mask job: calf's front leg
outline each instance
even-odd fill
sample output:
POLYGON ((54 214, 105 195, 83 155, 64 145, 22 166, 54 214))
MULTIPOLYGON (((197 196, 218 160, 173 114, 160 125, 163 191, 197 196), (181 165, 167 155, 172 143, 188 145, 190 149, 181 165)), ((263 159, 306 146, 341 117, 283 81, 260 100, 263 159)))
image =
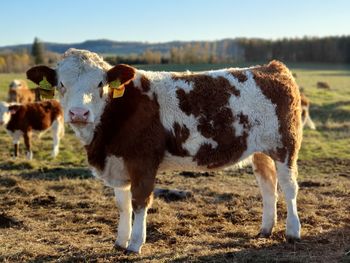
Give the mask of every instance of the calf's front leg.
POLYGON ((128 165, 127 164, 130 175, 131 181, 131 188, 132 204, 134 215, 134 220, 132 228, 131 237, 127 249, 129 252, 133 252, 140 253, 142 246, 145 242, 146 238, 146 223, 147 213, 148 209, 152 202, 153 198, 153 193, 155 181, 156 171, 157 170, 155 166, 145 164, 145 162, 141 163, 136 162, 128 165))
POLYGON ((119 219, 117 237, 115 244, 117 246, 123 248, 127 248, 131 233, 132 217, 132 211, 131 198, 130 185, 126 187, 118 187, 114 188, 117 205, 119 212, 119 219))

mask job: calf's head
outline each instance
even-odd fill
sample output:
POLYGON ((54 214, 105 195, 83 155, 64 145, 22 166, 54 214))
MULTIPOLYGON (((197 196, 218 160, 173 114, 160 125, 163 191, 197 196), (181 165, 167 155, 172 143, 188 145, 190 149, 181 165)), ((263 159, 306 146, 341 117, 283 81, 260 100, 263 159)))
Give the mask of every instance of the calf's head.
POLYGON ((12 81, 11 82, 9 85, 9 90, 27 89, 28 88, 27 83, 23 80, 18 80, 16 79, 12 81))
POLYGON ((17 102, 17 93, 22 90, 28 89, 27 83, 23 80, 18 80, 16 79, 10 82, 12 83, 9 84, 8 95, 8 102, 17 102))
POLYGON ((12 105, 8 103, 4 102, 0 102, 0 125, 7 125, 11 118, 11 115, 14 114, 15 114, 19 107, 19 105, 12 105))
POLYGON ((27 78, 40 85, 44 82, 46 86, 56 86, 57 88, 61 104, 64 109, 64 117, 66 122, 70 123, 75 130, 80 129, 94 128, 99 121, 101 115, 107 100, 111 99, 110 88, 111 83, 117 83, 121 86, 126 84, 134 78, 135 73, 135 69, 129 66, 120 64, 112 67, 99 56, 95 53, 84 50, 70 49, 64 53, 63 58, 57 65, 55 69, 44 66, 37 66, 32 68, 27 71, 27 78))

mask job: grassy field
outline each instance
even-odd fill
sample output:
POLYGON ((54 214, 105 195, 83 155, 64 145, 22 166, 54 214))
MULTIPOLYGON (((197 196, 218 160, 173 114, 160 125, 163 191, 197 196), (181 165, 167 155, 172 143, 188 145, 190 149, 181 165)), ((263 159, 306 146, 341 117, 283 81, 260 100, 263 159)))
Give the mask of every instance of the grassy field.
MULTIPOLYGON (((317 65, 291 65, 291 69, 297 74, 297 81, 311 100, 311 115, 318 128, 315 132, 306 129, 299 162, 300 173, 299 211, 302 227, 302 241, 295 244, 284 243, 286 207, 281 193, 278 205, 278 224, 271 239, 256 238, 261 220, 261 197, 250 167, 240 170, 185 176, 177 174, 163 173, 158 175, 157 187, 191 190, 194 196, 181 202, 156 198, 148 218, 147 241, 140 256, 127 256, 121 251, 113 249, 118 217, 112 190, 93 178, 88 172, 84 149, 67 126, 58 158, 52 160, 50 156, 52 140, 49 131, 40 139, 34 139, 34 161, 28 162, 23 157, 14 161, 10 156, 12 147, 10 138, 1 127, 0 136, 0 262, 189 262, 350 262, 350 68, 343 66, 317 65), (316 89, 316 81, 327 81, 332 88, 328 91, 316 89)), ((8 83, 14 78, 23 78, 25 74, 0 74, 0 99, 5 99, 8 83)), ((168 66, 147 66, 148 69, 167 70, 200 70, 212 68, 203 66, 168 66)), ((22 148, 21 156, 25 156, 22 148)))

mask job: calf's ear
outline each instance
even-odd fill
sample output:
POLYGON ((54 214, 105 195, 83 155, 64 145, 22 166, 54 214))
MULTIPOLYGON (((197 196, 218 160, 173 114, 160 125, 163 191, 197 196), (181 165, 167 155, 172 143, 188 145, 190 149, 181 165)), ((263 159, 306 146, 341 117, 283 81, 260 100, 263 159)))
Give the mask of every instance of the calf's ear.
POLYGON ((108 83, 110 83, 114 81, 119 81, 121 86, 129 83, 130 81, 134 79, 135 75, 136 69, 132 67, 125 64, 118 64, 106 72, 107 76, 106 78, 108 83))
POLYGON ((49 67, 42 65, 38 66, 36 66, 29 69, 26 73, 28 79, 39 85, 39 83, 45 79, 50 83, 53 87, 57 85, 57 75, 55 70, 49 67))

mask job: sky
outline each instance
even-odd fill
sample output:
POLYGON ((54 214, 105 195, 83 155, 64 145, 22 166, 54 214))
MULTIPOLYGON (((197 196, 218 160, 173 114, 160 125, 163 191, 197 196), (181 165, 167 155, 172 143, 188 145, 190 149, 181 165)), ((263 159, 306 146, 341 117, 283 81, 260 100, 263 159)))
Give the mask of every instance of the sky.
POLYGON ((76 43, 94 39, 107 39, 119 41, 163 42, 177 40, 215 40, 227 38, 246 37, 251 37, 275 39, 288 37, 350 35, 350 0, 344 0, 211 0, 68 0, 1 0, 0 5, 1 10, 0 23, 0 46, 32 43, 35 36, 45 42, 76 43))

